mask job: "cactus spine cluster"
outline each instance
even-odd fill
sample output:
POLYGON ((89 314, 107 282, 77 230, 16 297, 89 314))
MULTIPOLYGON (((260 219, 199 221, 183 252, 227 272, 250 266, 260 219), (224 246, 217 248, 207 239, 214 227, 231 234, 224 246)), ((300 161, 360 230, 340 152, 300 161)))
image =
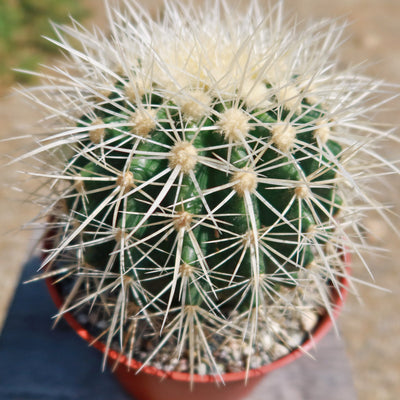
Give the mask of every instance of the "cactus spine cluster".
POLYGON ((124 10, 109 10, 111 33, 109 38, 98 32, 90 33, 75 23, 75 27, 55 27, 60 40, 54 42, 68 54, 67 68, 55 67, 56 75, 46 77, 50 84, 43 87, 42 94, 26 93, 35 101, 45 106, 59 125, 56 133, 39 139, 39 147, 27 155, 36 158, 46 153, 48 172, 33 173, 48 179, 52 191, 43 198, 44 211, 41 216, 52 215, 46 226, 58 230, 44 262, 54 276, 73 278, 73 286, 60 313, 86 307, 98 310, 110 322, 104 333, 108 348, 117 342, 131 357, 139 325, 161 337, 148 362, 170 341, 175 341, 178 355, 187 354, 192 374, 198 358, 206 362, 209 373, 220 373, 207 339, 220 335, 239 337, 251 350, 277 324, 285 324, 285 316, 323 307, 331 314, 330 290, 339 290, 346 271, 343 261, 344 251, 359 254, 364 240, 357 223, 365 209, 377 207, 368 192, 367 180, 385 168, 397 172, 394 166, 377 156, 372 144, 389 134, 372 125, 366 118, 375 105, 368 103, 378 85, 349 71, 338 73, 333 59, 343 27, 329 21, 310 26, 303 31, 281 19, 281 2, 267 14, 255 0, 242 13, 231 10, 230 3, 222 1, 207 2, 202 9, 166 1, 164 15, 155 21, 133 0, 126 0, 124 10))

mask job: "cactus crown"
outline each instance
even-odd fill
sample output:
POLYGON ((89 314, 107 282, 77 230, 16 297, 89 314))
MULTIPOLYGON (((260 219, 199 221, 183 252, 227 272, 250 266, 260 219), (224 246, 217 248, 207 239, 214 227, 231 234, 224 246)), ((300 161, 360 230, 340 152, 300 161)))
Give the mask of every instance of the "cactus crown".
MULTIPOLYGON (((329 290, 339 290, 346 271, 343 261, 344 251, 359 254, 364 240, 358 225, 363 210, 378 207, 368 192, 367 180, 385 169, 398 171, 374 152, 375 141, 389 135, 368 122, 377 83, 348 71, 338 74, 333 60, 343 27, 330 21, 310 26, 301 33, 293 23, 281 20, 281 1, 267 15, 254 0, 243 13, 233 12, 225 1, 208 1, 202 9, 165 1, 165 14, 156 21, 133 0, 126 0, 124 10, 109 10, 111 33, 109 38, 96 31, 92 34, 74 22, 74 27, 55 26, 60 41, 55 42, 69 57, 65 68, 54 68, 58 75, 45 77, 51 84, 27 95, 48 109, 60 128, 53 134, 40 139, 38 148, 22 158, 44 154, 52 160, 39 175, 49 180, 51 197, 46 192, 43 216, 53 215, 46 225, 55 235, 44 264, 53 266, 48 273, 64 277, 72 287, 61 313, 90 306, 109 323, 105 333, 108 348, 119 342, 121 349, 133 355, 132 344, 144 332, 161 336, 147 363, 170 342, 175 343, 177 356, 187 354, 190 373, 198 372, 197 363, 206 363, 208 373, 221 373, 213 348, 218 336, 240 338, 247 349, 247 369, 251 366, 251 354, 286 321, 322 307, 332 313, 329 290)), ((291 348, 290 340, 281 337, 281 344, 291 348)))

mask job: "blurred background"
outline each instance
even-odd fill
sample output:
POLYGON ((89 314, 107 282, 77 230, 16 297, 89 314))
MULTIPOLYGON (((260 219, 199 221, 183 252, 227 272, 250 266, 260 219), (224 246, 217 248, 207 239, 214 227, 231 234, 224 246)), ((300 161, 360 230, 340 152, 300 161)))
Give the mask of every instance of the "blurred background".
MULTIPOLYGON (((370 243, 376 246, 388 248, 390 252, 384 257, 371 255, 366 258, 374 273, 374 283, 387 289, 387 291, 373 289, 367 286, 358 285, 360 297, 350 296, 340 320, 341 335, 348 354, 359 399, 366 400, 396 400, 400 398, 400 265, 400 240, 372 214, 367 220, 367 227, 372 233, 370 243)), ((52 36, 49 19, 60 23, 67 23, 69 14, 88 26, 94 24, 106 27, 106 17, 100 0, 0 0, 0 161, 3 166, 9 156, 22 153, 27 141, 23 138, 7 141, 42 129, 37 123, 37 112, 11 89, 21 84, 28 85, 37 83, 33 78, 10 69, 14 68, 40 70, 40 63, 57 62, 58 50, 40 36, 52 36)), ((286 13, 298 15, 299 19, 343 18, 349 22, 346 32, 347 39, 339 51, 343 65, 364 64, 365 74, 380 79, 400 85, 400 0, 285 0, 286 13)), ((0 181, 0 331, 22 267, 30 254, 35 237, 33 232, 19 229, 22 225, 34 217, 37 211, 36 207, 24 200, 27 196, 12 189, 13 183, 24 178, 18 166, 2 167, 0 181)), ((388 191, 379 195, 381 200, 393 205, 393 212, 400 213, 400 180, 398 176, 388 178, 388 191)), ((376 117, 380 122, 399 127, 400 119, 400 100, 396 99, 384 108, 391 108, 376 117)), ((400 159, 400 144, 388 143, 383 151, 388 159, 400 159)), ((356 278, 373 282, 360 263, 355 262, 353 268, 356 278)), ((143 4, 155 10, 163 2, 158 0, 143 0, 143 4)), ((393 90, 399 91, 399 86, 393 90)))

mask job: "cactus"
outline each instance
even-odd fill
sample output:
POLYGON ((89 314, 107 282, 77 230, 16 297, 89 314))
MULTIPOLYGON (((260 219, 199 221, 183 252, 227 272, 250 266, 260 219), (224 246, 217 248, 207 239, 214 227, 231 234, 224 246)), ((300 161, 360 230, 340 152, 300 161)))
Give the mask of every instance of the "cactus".
MULTIPOLYGON (((299 31, 292 21, 283 21, 281 1, 266 14, 256 0, 250 2, 245 13, 233 12, 223 0, 206 2, 202 8, 166 1, 164 15, 155 20, 133 0, 126 0, 124 10, 108 9, 112 37, 108 38, 97 31, 90 33, 75 22, 73 27, 55 26, 59 41, 52 41, 67 54, 66 68, 54 67, 55 76, 43 75, 49 84, 25 94, 51 112, 49 120, 56 120, 56 132, 38 140, 39 147, 19 159, 48 157, 33 174, 47 179, 51 190, 41 197, 46 228, 54 233, 43 264, 49 268, 43 276, 56 276, 64 283, 65 303, 59 314, 75 310, 94 312, 108 324, 103 333, 108 348, 116 345, 130 357, 135 355, 135 344, 143 332, 158 339, 144 364, 151 363, 155 356, 172 343, 176 350, 174 357, 187 357, 190 372, 219 374, 218 346, 225 336, 242 341, 248 370, 254 363, 251 357, 262 347, 267 353, 266 336, 286 335, 285 326, 296 317, 300 321, 321 308, 333 315, 330 291, 340 291, 343 278, 348 275, 343 258, 347 251, 363 258, 364 236, 359 224, 366 209, 377 209, 387 221, 386 210, 371 197, 369 180, 384 172, 398 173, 397 167, 376 153, 376 142, 391 135, 368 120, 374 108, 374 93, 385 86, 348 70, 338 73, 334 58, 343 26, 328 20, 299 31)), ((290 339, 281 338, 280 345, 291 349, 290 339)))

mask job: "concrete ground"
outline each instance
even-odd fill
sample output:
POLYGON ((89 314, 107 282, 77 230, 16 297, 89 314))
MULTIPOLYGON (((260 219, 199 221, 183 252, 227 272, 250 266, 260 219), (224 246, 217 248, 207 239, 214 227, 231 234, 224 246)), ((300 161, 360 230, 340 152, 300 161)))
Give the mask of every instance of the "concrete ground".
MULTIPOLYGON (((395 400, 400 398, 400 315, 400 276, 398 262, 400 258, 400 240, 373 216, 368 219, 368 227, 378 235, 373 244, 391 250, 385 259, 369 256, 368 261, 374 272, 375 283, 390 291, 383 291, 364 286, 358 287, 362 303, 354 296, 350 296, 340 322, 342 333, 352 367, 359 400, 395 400)), ((295 11, 301 18, 339 17, 344 16, 350 22, 346 32, 349 38, 340 51, 344 64, 356 64, 369 59, 366 70, 370 76, 400 84, 400 0, 285 0, 286 9, 295 11)), ((32 232, 20 232, 19 227, 34 216, 37 209, 28 202, 23 202, 24 196, 9 188, 17 178, 19 166, 2 168, 0 177, 0 252, 2 256, 0 263, 0 324, 5 315, 23 264, 32 245, 32 232)), ((0 139, 27 134, 38 128, 35 124, 37 113, 24 103, 19 95, 5 95, 0 100, 0 139)), ((394 210, 399 212, 400 202, 398 194, 400 189, 399 176, 389 180, 392 190, 382 194, 384 200, 394 205, 394 210)), ((25 147, 24 140, 13 142, 0 142, 0 154, 15 154, 16 149, 25 147)), ((400 121, 399 101, 392 101, 393 112, 385 114, 384 122, 398 126, 400 121)), ((96 0, 87 0, 92 5, 97 23, 104 24, 104 16, 96 0)), ((387 158, 399 159, 400 144, 388 146, 385 150, 387 158)), ((371 281, 363 267, 356 262, 353 274, 358 278, 371 281)), ((161 2, 154 0, 150 2, 153 6, 161 2)))

